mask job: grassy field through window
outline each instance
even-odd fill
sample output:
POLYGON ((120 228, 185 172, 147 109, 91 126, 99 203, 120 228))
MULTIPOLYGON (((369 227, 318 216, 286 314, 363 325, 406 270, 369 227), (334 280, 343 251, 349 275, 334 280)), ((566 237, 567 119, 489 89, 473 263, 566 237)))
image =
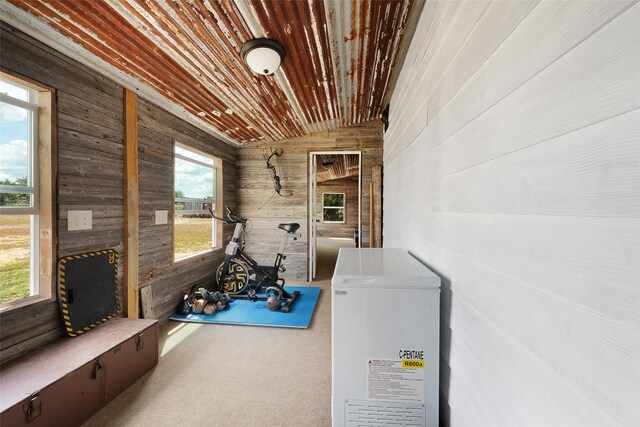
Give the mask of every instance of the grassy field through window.
POLYGON ((175 224, 174 236, 175 242, 175 259, 177 259, 202 251, 211 249, 212 222, 211 218, 186 218, 176 214, 174 225, 175 224))
POLYGON ((0 303, 1 303, 30 296, 30 231, 29 216, 25 215, 19 216, 10 216, 2 215, 0 218, 0 303))
MULTIPOLYGON (((10 216, 2 215, 0 219, 0 303, 30 296, 30 265, 29 216, 10 216)), ((184 218, 176 215, 175 226, 175 247, 176 259, 184 257, 200 251, 211 249, 212 222, 210 218, 184 218)))

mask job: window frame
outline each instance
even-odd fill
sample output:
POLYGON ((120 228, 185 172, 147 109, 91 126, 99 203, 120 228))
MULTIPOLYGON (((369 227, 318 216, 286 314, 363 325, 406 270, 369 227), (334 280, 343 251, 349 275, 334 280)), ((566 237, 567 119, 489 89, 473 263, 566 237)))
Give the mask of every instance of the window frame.
POLYGON ((344 224, 346 221, 346 192, 322 192, 322 222, 329 224, 344 224), (342 221, 328 221, 323 218, 325 218, 324 213, 326 209, 343 209, 343 217, 342 221), (343 196, 343 202, 342 206, 325 206, 325 194, 334 194, 343 196))
MULTIPOLYGON (((34 166, 39 165, 37 144, 39 146, 39 101, 35 102, 20 100, 0 92, 0 102, 11 105, 15 107, 27 110, 29 113, 28 117, 29 131, 27 153, 27 186, 12 186, 0 185, 0 192, 30 195, 30 206, 12 206, 2 207, 2 209, 9 211, 15 215, 38 215, 39 203, 39 186, 38 168, 34 166)), ((23 87, 29 90, 30 95, 38 92, 31 88, 19 83, 12 79, 11 81, 14 85, 23 87)), ((8 80, 3 75, 2 80, 8 80)))
MULTIPOLYGON (((173 145, 173 183, 172 204, 173 208, 172 235, 172 247, 173 263, 180 263, 201 255, 209 253, 221 248, 221 244, 223 240, 223 233, 222 226, 216 223, 216 219, 212 218, 211 246, 207 249, 190 253, 179 258, 176 257, 176 232, 175 221, 177 216, 175 207, 176 201, 175 195, 176 187, 175 177, 176 159, 178 159, 196 164, 196 165, 213 169, 214 179, 214 187, 215 195, 213 199, 200 199, 204 201, 210 200, 215 215, 221 217, 223 210, 222 160, 218 157, 183 143, 174 140, 173 145), (213 160, 211 165, 201 161, 176 153, 176 147, 213 160)), ((186 210, 185 213, 192 214, 208 214, 208 211, 202 210, 186 210)))
POLYGON ((21 194, 30 194, 30 206, 0 206, 0 215, 5 216, 29 215, 30 233, 30 253, 29 257, 30 275, 29 285, 30 296, 0 303, 0 313, 4 313, 43 301, 47 302, 56 301, 56 239, 57 233, 56 220, 56 173, 55 162, 57 146, 56 133, 56 94, 54 88, 48 87, 22 76, 11 74, 8 70, 0 69, 0 79, 38 95, 37 101, 24 101, 0 92, 0 101, 21 108, 27 109, 30 114, 28 150, 28 169, 27 186, 0 186, 0 191, 21 194))

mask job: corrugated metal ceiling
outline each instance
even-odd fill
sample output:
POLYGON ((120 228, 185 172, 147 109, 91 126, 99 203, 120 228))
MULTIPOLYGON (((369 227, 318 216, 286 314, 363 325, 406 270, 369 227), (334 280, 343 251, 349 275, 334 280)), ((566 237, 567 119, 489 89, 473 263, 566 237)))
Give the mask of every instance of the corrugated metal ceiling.
POLYGON ((359 155, 355 154, 334 154, 332 155, 322 155, 318 157, 317 174, 317 182, 323 182, 350 177, 357 177, 359 173, 359 155))
POLYGON ((104 0, 100 1, 6 0, 15 10, 25 11, 43 21, 51 28, 108 64, 154 89, 165 99, 182 107, 193 117, 212 127, 229 140, 243 144, 258 141, 276 141, 320 130, 359 123, 379 118, 395 75, 394 68, 408 43, 407 36, 413 33, 410 17, 418 15, 423 3, 406 0, 318 0, 298 1, 276 0, 104 0), (286 56, 281 68, 272 76, 254 75, 238 56, 243 43, 257 37, 274 38, 284 46, 286 56))

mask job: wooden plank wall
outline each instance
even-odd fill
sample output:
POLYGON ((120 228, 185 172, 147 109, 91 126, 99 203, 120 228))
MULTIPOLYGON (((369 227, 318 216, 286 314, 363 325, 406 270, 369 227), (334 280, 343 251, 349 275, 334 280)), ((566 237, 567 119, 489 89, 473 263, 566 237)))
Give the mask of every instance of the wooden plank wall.
MULTIPOLYGON (((3 69, 57 89, 58 115, 58 184, 57 188, 58 230, 58 247, 54 259, 73 254, 96 250, 112 248, 122 252, 123 174, 122 146, 123 137, 122 114, 122 88, 7 25, 2 22, 1 31, 2 47, 0 51, 0 64, 3 69), (90 208, 93 212, 93 231, 67 232, 67 211, 90 208)), ((56 302, 45 301, 17 310, 1 313, 0 361, 4 361, 62 336, 62 330, 56 302)), ((119 272, 120 293, 122 290, 122 268, 119 272)))
POLYGON ((441 331, 441 417, 443 425, 635 425, 640 418, 640 261, 640 5, 636 2, 503 2, 427 2, 391 101, 390 127, 384 137, 384 246, 405 247, 443 277, 441 331))
MULTIPOLYGON (((0 65, 2 69, 56 89, 58 105, 58 181, 57 185, 58 243, 56 258, 78 253, 111 248, 123 254, 123 178, 124 174, 123 141, 123 88, 97 73, 44 45, 6 24, 1 22, 0 65), (93 211, 93 230, 67 232, 67 211, 89 209, 93 211)), ((166 209, 172 212, 173 191, 172 140, 176 139, 224 159, 224 196, 227 203, 235 207, 235 149, 217 141, 203 132, 143 100, 139 100, 140 224, 140 272, 141 286, 158 286, 155 295, 157 317, 166 320, 171 305, 175 306, 182 291, 193 283, 210 281, 213 277, 214 266, 221 257, 221 251, 171 266, 171 226, 152 226, 153 209, 166 209)), ((56 302, 46 301, 20 309, 1 313, 0 363, 63 336, 56 302)), ((124 264, 121 256, 118 281, 121 295, 124 264)))
POLYGON ((354 231, 358 224, 358 177, 352 177, 350 178, 344 178, 318 183, 316 200, 317 204, 318 219, 321 221, 317 223, 317 235, 320 237, 331 237, 354 238, 354 231), (322 222, 322 194, 325 193, 345 193, 345 223, 326 223, 322 222))
MULTIPOLYGON (((235 209, 237 205, 237 198, 235 192, 236 175, 235 164, 236 149, 215 139, 202 131, 146 101, 140 99, 138 113, 140 186, 139 191, 140 240, 139 255, 139 272, 140 288, 152 287, 154 316, 162 321, 166 321, 169 315, 173 313, 183 293, 187 291, 195 284, 212 285, 216 269, 224 256, 224 242, 218 242, 219 248, 212 252, 174 263, 172 246, 173 226, 173 143, 176 141, 219 158, 223 159, 223 203, 235 209), (169 220, 167 225, 155 225, 155 210, 169 210, 169 220)), ((226 226, 226 234, 232 233, 232 227, 226 226)))
POLYGON ((308 222, 308 173, 309 151, 339 151, 362 150, 362 213, 364 246, 368 246, 369 226, 369 185, 372 165, 382 165, 382 124, 378 120, 358 125, 325 131, 266 145, 262 145, 238 150, 238 185, 237 190, 240 213, 252 220, 252 227, 247 240, 247 252, 262 263, 272 264, 281 241, 282 231, 277 228, 277 223, 290 222, 298 222, 301 226, 302 239, 296 242, 289 242, 285 264, 288 270, 283 276, 287 279, 307 280, 308 222), (264 147, 280 148, 284 150, 283 156, 278 159, 279 170, 282 176, 283 194, 293 192, 291 197, 280 197, 274 193, 272 180, 261 152, 264 147))

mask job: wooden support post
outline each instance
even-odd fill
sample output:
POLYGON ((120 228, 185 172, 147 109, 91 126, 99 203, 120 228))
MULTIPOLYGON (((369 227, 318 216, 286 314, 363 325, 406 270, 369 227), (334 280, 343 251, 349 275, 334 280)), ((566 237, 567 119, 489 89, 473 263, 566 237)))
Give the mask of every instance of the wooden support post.
POLYGON ((374 196, 373 198, 374 186, 373 181, 370 181, 369 186, 369 247, 374 249, 374 226, 373 228, 374 220, 374 215, 375 211, 374 206, 374 196))
POLYGON ((371 228, 373 229, 373 239, 370 246, 376 248, 382 247, 382 166, 372 166, 372 192, 371 197, 373 201, 372 218, 371 228))
POLYGON ((124 294, 125 316, 129 318, 139 318, 138 266, 139 244, 138 240, 139 228, 138 193, 139 178, 138 173, 138 141, 137 118, 137 94, 125 89, 124 96, 125 156, 124 154, 125 170, 124 185, 125 189, 124 212, 124 249, 125 253, 124 284, 124 294))
POLYGON ((40 109, 39 107, 38 134, 39 138, 38 145, 39 180, 40 184, 39 205, 39 266, 40 296, 49 298, 56 293, 56 272, 57 260, 56 247, 57 231, 56 196, 57 174, 56 162, 57 156, 57 127, 56 96, 54 90, 41 90, 39 94, 40 109))
MULTIPOLYGON (((223 205, 224 207, 223 162, 221 158, 215 158, 214 163, 216 167, 215 174, 216 172, 216 185, 215 208, 215 215, 219 217, 224 217, 225 215, 223 205)), ((215 228, 216 232, 215 243, 215 247, 223 247, 225 243, 224 236, 224 227, 222 222, 218 221, 213 221, 216 223, 215 228)))

